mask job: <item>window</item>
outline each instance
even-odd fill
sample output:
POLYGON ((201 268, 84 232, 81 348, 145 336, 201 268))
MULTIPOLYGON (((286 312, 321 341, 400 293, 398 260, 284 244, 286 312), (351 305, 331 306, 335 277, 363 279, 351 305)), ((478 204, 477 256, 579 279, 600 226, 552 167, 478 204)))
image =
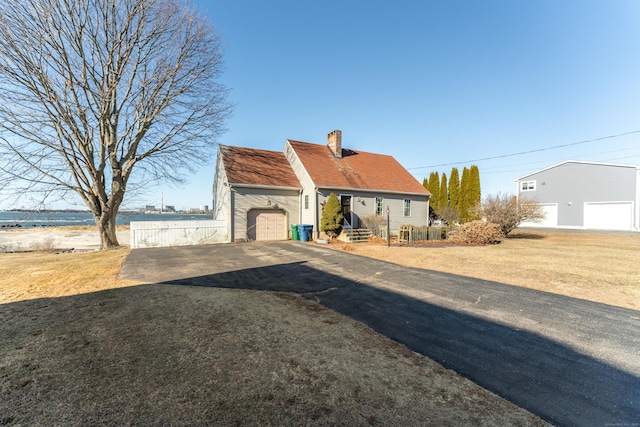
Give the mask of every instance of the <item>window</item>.
POLYGON ((409 199, 404 199, 404 217, 410 217, 411 215, 411 200, 409 199))
POLYGON ((383 214, 383 198, 377 197, 375 199, 375 214, 378 216, 382 216, 383 214))
POLYGON ((305 209, 309 209, 309 195, 305 195, 304 198, 304 207, 305 209))
POLYGON ((521 184, 521 191, 535 191, 536 189, 536 181, 523 181, 521 184))

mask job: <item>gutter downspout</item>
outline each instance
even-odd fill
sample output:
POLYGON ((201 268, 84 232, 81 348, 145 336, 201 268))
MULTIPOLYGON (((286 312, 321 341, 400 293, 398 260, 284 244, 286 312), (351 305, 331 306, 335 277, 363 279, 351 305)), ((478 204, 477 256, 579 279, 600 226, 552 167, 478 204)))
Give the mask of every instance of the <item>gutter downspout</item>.
POLYGON ((300 187, 299 192, 299 210, 298 215, 299 213, 297 224, 301 224, 302 222, 303 205, 304 203, 303 196, 304 198, 303 193, 304 189, 300 187))
POLYGON ((315 232, 316 238, 319 239, 320 237, 319 223, 318 208, 319 207, 318 200, 318 193, 319 195, 318 187, 315 187, 314 190, 314 211, 313 215, 314 219, 314 225, 313 225, 315 232))
POLYGON ((229 223, 228 221, 229 242, 233 243, 235 239, 234 237, 235 229, 234 225, 235 217, 234 195, 235 191, 229 183, 229 223))

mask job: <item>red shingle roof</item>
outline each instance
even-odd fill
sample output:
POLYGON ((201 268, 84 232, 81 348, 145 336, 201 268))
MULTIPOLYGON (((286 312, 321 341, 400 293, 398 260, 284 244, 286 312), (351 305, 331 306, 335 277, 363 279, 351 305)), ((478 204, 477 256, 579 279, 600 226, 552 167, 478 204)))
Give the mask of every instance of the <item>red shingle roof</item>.
POLYGON ((246 148, 220 145, 219 150, 227 176, 229 184, 241 184, 284 187, 301 188, 301 185, 283 153, 271 151, 246 148))
POLYGON ((343 149, 343 158, 335 157, 328 146, 289 140, 290 144, 303 164, 316 186, 326 188, 343 188, 372 190, 430 195, 429 191, 422 185, 403 167, 392 156, 343 149))

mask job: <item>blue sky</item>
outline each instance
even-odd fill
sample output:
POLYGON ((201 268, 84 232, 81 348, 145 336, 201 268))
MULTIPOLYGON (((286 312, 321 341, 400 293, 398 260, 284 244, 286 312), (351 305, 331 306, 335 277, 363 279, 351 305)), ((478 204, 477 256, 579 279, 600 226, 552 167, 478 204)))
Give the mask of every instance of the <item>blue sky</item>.
MULTIPOLYGON (((334 1, 311 2, 282 0, 260 1, 233 0, 201 1, 194 4, 210 17, 226 42, 224 83, 231 89, 230 100, 237 106, 219 143, 281 151, 287 138, 325 144, 326 134, 335 129, 343 130, 343 147, 392 155, 420 181, 435 170, 449 174, 451 167, 479 166, 483 195, 515 192, 514 178, 566 160, 602 161, 640 165, 640 133, 594 141, 599 138, 640 130, 640 2, 636 0, 548 0, 334 1), (513 157, 509 154, 541 150, 513 157)), ((210 204, 215 158, 190 179, 190 184, 178 189, 158 188, 144 201, 128 200, 129 208, 148 203, 159 204, 161 192, 165 203, 180 208, 210 204)))

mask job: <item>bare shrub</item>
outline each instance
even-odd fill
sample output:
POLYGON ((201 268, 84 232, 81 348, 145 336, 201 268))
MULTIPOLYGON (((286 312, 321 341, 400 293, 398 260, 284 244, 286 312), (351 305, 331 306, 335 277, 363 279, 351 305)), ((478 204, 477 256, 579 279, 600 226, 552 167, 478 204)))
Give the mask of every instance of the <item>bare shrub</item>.
POLYGON ((367 215, 369 216, 362 217, 361 220, 363 226, 372 232, 373 235, 380 237, 382 234, 382 230, 386 228, 387 223, 386 219, 382 216, 376 215, 367 215))
POLYGON ((499 224, 502 233, 505 237, 520 224, 527 221, 538 222, 545 218, 545 214, 541 205, 531 198, 525 199, 520 198, 506 194, 497 193, 499 194, 488 196, 479 208, 482 216, 487 222, 499 224))
POLYGON ((455 207, 450 206, 442 206, 438 208, 437 213, 440 218, 447 224, 456 224, 460 223, 460 215, 458 211, 455 207))
POLYGON ((449 239, 455 243, 472 244, 482 245, 500 243, 503 237, 500 227, 500 225, 478 220, 474 221, 463 224, 449 234, 449 239))
POLYGON ((48 252, 50 253, 55 251, 56 249, 55 243, 55 239, 51 237, 48 237, 44 239, 44 240, 32 243, 31 245, 31 249, 38 252, 48 252))

